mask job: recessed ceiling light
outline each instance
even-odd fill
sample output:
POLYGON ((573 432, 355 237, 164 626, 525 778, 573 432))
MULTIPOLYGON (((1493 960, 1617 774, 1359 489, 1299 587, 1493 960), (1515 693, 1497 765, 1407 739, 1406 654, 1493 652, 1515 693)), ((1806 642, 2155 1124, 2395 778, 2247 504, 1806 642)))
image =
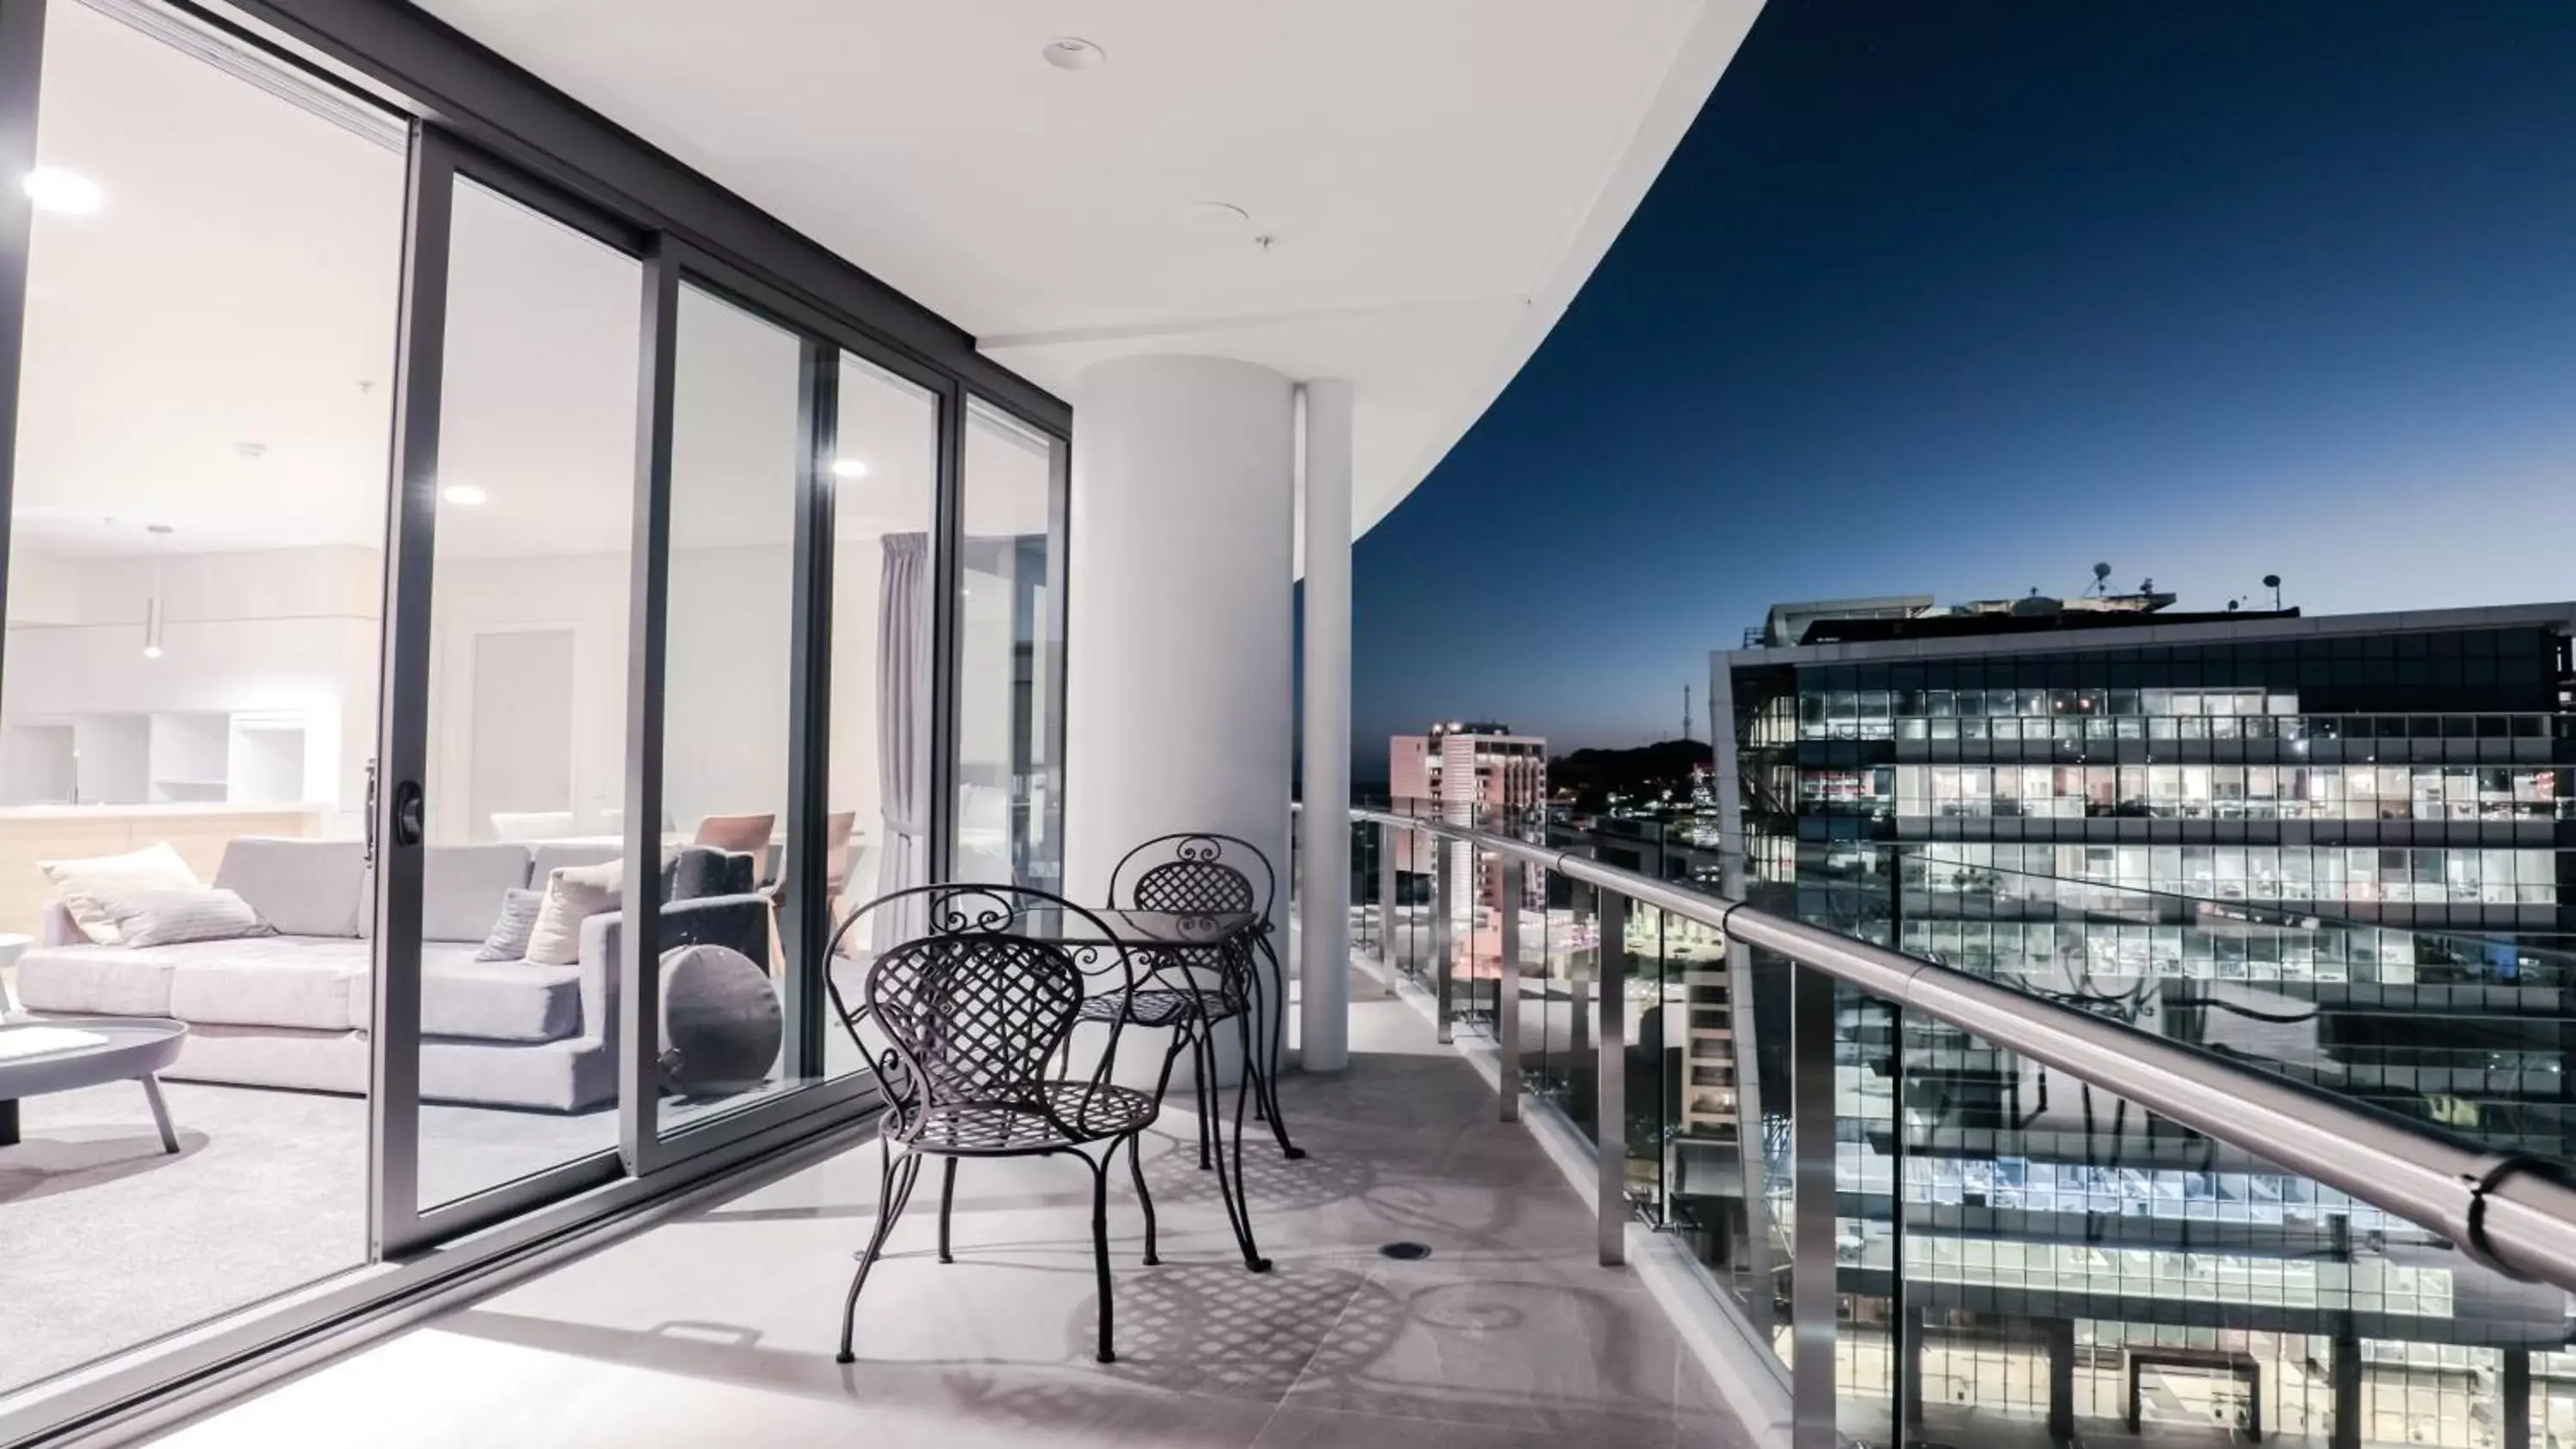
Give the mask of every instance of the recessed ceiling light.
POLYGON ((864 460, 844 458, 835 460, 830 466, 831 476, 836 479, 845 480, 861 478, 867 476, 868 468, 864 460))
POLYGON ((97 212, 103 204, 103 192, 97 183, 76 172, 57 167, 40 166, 26 173, 22 182, 23 190, 38 209, 67 214, 87 214, 97 212))
POLYGON ((1078 37, 1060 36, 1048 41, 1042 50, 1042 58, 1051 66, 1066 70, 1084 70, 1098 67, 1106 62, 1106 52, 1094 43, 1078 37))
POLYGON ((464 507, 480 506, 489 500, 487 490, 477 486, 460 484, 447 486, 441 490, 441 497, 445 502, 464 507))
POLYGON ((1213 201, 1199 201, 1184 207, 1183 220, 1191 229, 1211 233, 1235 233, 1247 227, 1250 221, 1249 213, 1237 205, 1213 201))

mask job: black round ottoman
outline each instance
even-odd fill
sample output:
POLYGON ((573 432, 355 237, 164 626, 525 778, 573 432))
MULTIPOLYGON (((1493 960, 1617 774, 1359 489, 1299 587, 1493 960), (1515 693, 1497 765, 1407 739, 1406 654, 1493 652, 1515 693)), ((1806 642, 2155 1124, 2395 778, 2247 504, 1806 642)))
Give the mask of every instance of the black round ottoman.
POLYGON ((693 1097, 717 1097, 762 1086, 778 1057, 783 1040, 783 1011, 769 974, 743 953, 721 945, 691 944, 665 951, 660 962, 661 1075, 666 1090, 693 1097))

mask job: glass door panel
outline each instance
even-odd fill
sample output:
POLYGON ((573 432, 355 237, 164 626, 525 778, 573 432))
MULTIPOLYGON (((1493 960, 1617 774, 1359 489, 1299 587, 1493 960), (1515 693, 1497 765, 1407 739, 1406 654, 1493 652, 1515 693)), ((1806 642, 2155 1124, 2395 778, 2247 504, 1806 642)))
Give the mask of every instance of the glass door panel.
MULTIPOLYGON (((837 357, 836 438, 825 474, 832 480, 828 817, 834 836, 825 856, 833 922, 878 896, 929 881, 932 769, 933 634, 939 397, 845 352, 837 357)), ((844 1001, 856 1003, 861 966, 902 927, 898 914, 880 911, 853 929, 867 937, 846 942, 831 964, 844 1001)), ((845 1030, 827 1021, 823 1046, 828 1075, 839 1077, 863 1065, 845 1030)))
POLYGON ((678 290, 671 426, 663 658, 662 828, 667 857, 658 1012, 652 1021, 658 1131, 666 1135, 798 1083, 786 1046, 795 1036, 776 909, 789 852, 791 707, 799 476, 808 459, 803 339, 684 279, 678 290), (757 977, 741 978, 690 945, 726 946, 757 965, 757 977))
POLYGON ((428 1209, 618 1147, 613 913, 630 822, 624 820, 627 659, 639 343, 640 260, 461 174, 453 184, 431 574, 423 811, 426 840, 417 917, 421 966, 417 1202, 428 1209))
MULTIPOLYGON (((364 1263, 369 1249, 370 1062, 364 1015, 373 951, 358 929, 366 887, 361 818, 375 733, 395 316, 403 245, 405 130, 401 121, 160 6, 55 4, 43 20, 32 170, 0 179, 31 202, 9 517, 5 679, 0 705, 0 923, 18 948, 0 969, 0 1006, 51 1019, 57 1049, 98 1050, 114 1036, 188 1029, 157 1100, 131 1079, 0 1103, 0 1395, 364 1263), (186 932, 148 889, 215 913, 186 932), (173 988, 183 959, 206 989, 173 988)), ((15 90, 0 100, 13 122, 28 96, 15 90)))
POLYGON ((964 489, 958 609, 957 788, 953 878, 1056 889, 1061 883, 1063 624, 1065 446, 976 400, 968 409, 963 462, 964 489))

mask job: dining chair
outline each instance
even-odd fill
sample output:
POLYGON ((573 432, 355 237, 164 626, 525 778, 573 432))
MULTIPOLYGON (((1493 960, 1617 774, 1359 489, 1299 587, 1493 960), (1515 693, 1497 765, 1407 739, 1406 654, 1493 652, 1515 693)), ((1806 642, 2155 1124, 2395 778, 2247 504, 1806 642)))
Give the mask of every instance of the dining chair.
MULTIPOLYGON (((1270 942, 1278 879, 1265 853, 1241 838, 1210 832, 1176 832, 1151 839, 1131 849, 1112 871, 1108 896, 1109 908, 1187 916, 1252 915, 1254 923, 1241 959, 1224 962, 1216 972, 1196 971, 1178 980, 1170 967, 1148 971, 1145 989, 1126 999, 1102 991, 1085 1002, 1083 1020, 1097 1022, 1122 1011, 1145 1026, 1184 1029, 1195 1018, 1210 1036, 1214 1025, 1235 1019, 1245 1036, 1245 1072, 1254 1089, 1256 1118, 1268 1122, 1282 1155, 1293 1160, 1306 1156, 1290 1139, 1279 1107, 1277 1084, 1286 1001, 1286 974, 1270 942), (1190 1011, 1169 999, 1174 990, 1199 993, 1190 1011), (1267 964, 1268 988, 1257 976, 1267 964)), ((1202 1041, 1202 1167, 1213 1149, 1215 1052, 1212 1039, 1202 1041)))
POLYGON ((760 862, 764 885, 769 877, 777 815, 773 813, 733 815, 711 815, 702 817, 691 843, 751 854, 760 862))
MULTIPOLYGON (((1088 947, 1080 964, 1059 939, 1072 933, 1095 943, 1116 940, 1096 914, 1042 890, 1000 885, 948 884, 914 887, 879 897, 853 913, 834 935, 826 960, 838 957, 845 936, 880 910, 910 909, 925 933, 879 952, 867 966, 855 1007, 826 975, 833 1012, 858 1049, 885 1105, 877 1128, 882 1162, 879 1217, 847 1291, 837 1362, 851 1363, 856 1306, 893 1226, 907 1207, 924 1159, 941 1157, 944 1177, 937 1260, 951 1262, 949 1211, 957 1165, 962 1159, 1065 1155, 1080 1159, 1093 1174, 1092 1239, 1098 1287, 1096 1359, 1114 1363, 1111 1274, 1106 1222, 1108 1173, 1123 1145, 1145 1220, 1145 1264, 1158 1263, 1154 1211, 1140 1162, 1140 1137, 1159 1115, 1162 1093, 1113 1083, 1122 1022, 1114 1020, 1094 1066, 1084 1073, 1049 1071, 1081 1012, 1088 979, 1134 990, 1135 962, 1122 947, 1088 947)), ((1167 1052, 1161 1070, 1167 1084, 1177 1052, 1167 1052)))

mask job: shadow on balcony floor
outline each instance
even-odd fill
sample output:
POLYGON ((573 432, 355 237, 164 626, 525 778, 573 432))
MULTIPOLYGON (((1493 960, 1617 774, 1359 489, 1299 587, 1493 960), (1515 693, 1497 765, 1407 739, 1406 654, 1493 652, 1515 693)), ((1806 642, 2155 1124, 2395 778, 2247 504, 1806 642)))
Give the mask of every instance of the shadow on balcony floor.
POLYGON ((1087 1173, 1068 1161, 969 1163, 961 1175, 953 1266, 934 1259, 936 1176, 927 1177, 862 1303, 856 1366, 832 1362, 840 1295, 876 1205, 873 1145, 759 1186, 461 1310, 169 1436, 171 1449, 324 1445, 719 1445, 726 1449, 830 1443, 899 1447, 1405 1444, 1410 1449, 1562 1445, 1739 1445, 1743 1436, 1640 1283, 1592 1263, 1591 1218, 1527 1135, 1491 1125, 1492 1099, 1468 1065, 1431 1045, 1419 1017, 1366 991, 1354 1011, 1354 1068, 1338 1078, 1287 1078, 1289 1119, 1312 1156, 1296 1164, 1246 1143, 1255 1222, 1277 1271, 1255 1278, 1233 1258, 1212 1178, 1196 1170, 1191 1119, 1167 1113, 1145 1163, 1161 1214, 1163 1266, 1141 1266, 1141 1221, 1125 1184, 1111 1200, 1119 1363, 1093 1364, 1087 1173), (1378 1251, 1392 1241, 1428 1245, 1428 1259, 1394 1262, 1378 1251))

